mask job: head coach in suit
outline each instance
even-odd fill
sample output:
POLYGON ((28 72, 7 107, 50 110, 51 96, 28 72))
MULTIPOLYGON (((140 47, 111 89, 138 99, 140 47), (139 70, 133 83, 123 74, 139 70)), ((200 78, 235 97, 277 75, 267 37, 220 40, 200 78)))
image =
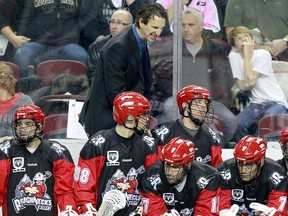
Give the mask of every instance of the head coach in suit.
POLYGON ((149 98, 152 79, 152 74, 146 42, 155 40, 161 33, 165 26, 167 18, 167 14, 164 8, 159 3, 153 3, 147 5, 140 10, 134 24, 121 32, 106 43, 100 52, 99 65, 89 91, 85 102, 81 112, 79 122, 84 126, 85 130, 89 137, 100 130, 112 128, 115 124, 112 114, 113 102, 114 97, 120 93, 126 91, 133 91, 138 92, 149 98), (142 54, 144 50, 147 54, 142 54))

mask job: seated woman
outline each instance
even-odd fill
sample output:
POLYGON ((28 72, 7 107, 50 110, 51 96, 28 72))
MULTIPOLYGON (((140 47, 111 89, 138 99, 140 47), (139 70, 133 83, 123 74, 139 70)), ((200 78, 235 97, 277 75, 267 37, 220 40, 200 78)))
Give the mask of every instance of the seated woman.
POLYGON ((14 77, 11 67, 4 63, 0 63, 0 138, 6 136, 11 136, 13 135, 12 124, 13 116, 16 109, 22 105, 27 104, 34 104, 31 98, 28 96, 22 93, 15 93, 15 90, 16 80, 14 77))

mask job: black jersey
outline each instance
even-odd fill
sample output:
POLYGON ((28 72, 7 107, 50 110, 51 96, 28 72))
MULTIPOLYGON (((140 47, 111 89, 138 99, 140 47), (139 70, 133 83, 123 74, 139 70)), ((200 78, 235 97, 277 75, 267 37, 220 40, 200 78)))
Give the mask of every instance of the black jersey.
POLYGON ((178 120, 169 122, 161 125, 153 130, 152 133, 158 146, 158 155, 160 158, 161 151, 164 146, 173 138, 178 136, 184 139, 190 140, 194 143, 196 152, 195 155, 195 160, 211 165, 215 167, 222 162, 222 152, 221 148, 219 144, 219 138, 215 132, 204 123, 198 130, 194 137, 182 126, 179 119, 178 120))
POLYGON ((56 205, 58 204, 61 211, 65 209, 67 205, 77 209, 74 197, 73 184, 74 164, 70 153, 66 147, 57 142, 51 142, 47 140, 42 140, 41 143, 36 150, 32 153, 23 145, 17 145, 13 140, 4 142, 0 145, 0 149, 6 156, 0 158, 1 176, 4 177, 3 181, 6 181, 4 186, 0 188, 0 194, 6 194, 6 199, 3 208, 4 215, 10 215, 8 216, 19 215, 48 216, 57 215, 58 210, 56 205), (3 169, 3 164, 5 168, 3 169))
POLYGON ((141 200, 140 193, 138 188, 143 174, 150 165, 156 161, 157 157, 157 150, 154 143, 154 139, 146 136, 142 137, 135 134, 133 136, 133 141, 130 146, 124 145, 120 140, 114 129, 100 131, 91 137, 81 150, 77 169, 75 177, 75 188, 77 205, 81 207, 81 212, 85 212, 89 210, 87 206, 91 205, 98 210, 102 202, 103 193, 113 189, 119 189, 125 194, 127 203, 125 208, 116 212, 115 215, 120 216, 128 215, 135 209, 141 200))
POLYGON ((287 166, 285 158, 283 158, 281 159, 276 161, 286 170, 287 174, 288 174, 287 166))
POLYGON ((194 161, 190 170, 188 170, 187 175, 186 182, 178 186, 178 189, 168 184, 164 171, 163 162, 159 161, 152 165, 144 174, 141 187, 141 192, 144 208, 144 215, 151 216, 158 216, 168 211, 168 209, 175 209, 179 212, 181 216, 201 215, 205 216, 212 215, 218 215, 218 208, 220 177, 216 169, 209 165, 194 161))
POLYGON ((221 175, 220 210, 225 209, 229 209, 231 205, 236 204, 240 207, 239 212, 245 215, 257 215, 256 211, 250 209, 249 206, 251 202, 257 202, 266 205, 270 207, 274 207, 282 212, 286 212, 287 206, 287 182, 288 182, 286 173, 283 167, 282 167, 276 162, 271 159, 266 158, 256 182, 252 184, 247 185, 241 180, 237 166, 233 158, 228 160, 221 163, 217 168, 221 175))

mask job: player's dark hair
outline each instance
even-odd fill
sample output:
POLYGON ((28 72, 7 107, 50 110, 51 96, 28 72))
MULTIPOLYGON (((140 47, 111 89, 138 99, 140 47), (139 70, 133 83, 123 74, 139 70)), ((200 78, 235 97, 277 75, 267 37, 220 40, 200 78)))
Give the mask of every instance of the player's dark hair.
POLYGON ((135 20, 135 24, 137 28, 140 28, 139 21, 140 18, 142 18, 144 24, 146 25, 149 21, 149 20, 154 18, 154 16, 157 16, 166 19, 164 20, 168 20, 167 12, 166 11, 163 7, 163 6, 158 3, 151 3, 142 8, 139 12, 135 20))

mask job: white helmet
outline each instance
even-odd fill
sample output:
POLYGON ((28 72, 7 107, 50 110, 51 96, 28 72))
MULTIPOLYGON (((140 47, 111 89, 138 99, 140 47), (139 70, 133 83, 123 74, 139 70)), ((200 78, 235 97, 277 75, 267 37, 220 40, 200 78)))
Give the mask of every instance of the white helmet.
POLYGON ((38 174, 37 172, 33 178, 33 181, 45 181, 45 177, 44 174, 43 174, 40 172, 38 172, 38 174))

